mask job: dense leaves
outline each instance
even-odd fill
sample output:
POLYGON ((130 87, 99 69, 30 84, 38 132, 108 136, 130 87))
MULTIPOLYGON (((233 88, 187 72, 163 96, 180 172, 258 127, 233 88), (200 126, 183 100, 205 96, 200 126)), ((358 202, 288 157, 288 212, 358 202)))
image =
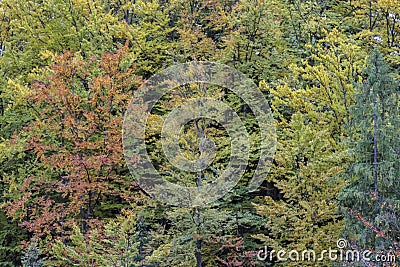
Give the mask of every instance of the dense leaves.
POLYGON ((199 1, 119 0, 0 0, 0 266, 315 266, 331 266, 334 262, 326 258, 317 262, 280 261, 276 256, 263 260, 256 257, 262 248, 293 250, 314 249, 317 253, 335 246, 339 237, 347 238, 352 249, 391 252, 399 256, 399 127, 400 8, 397 0, 326 1, 282 0, 199 1), (171 182, 194 186, 214 181, 225 168, 229 159, 230 138, 224 128, 213 120, 204 119, 189 121, 180 137, 179 145, 187 158, 194 160, 200 156, 199 143, 207 137, 215 142, 217 150, 213 165, 197 174, 176 169, 165 157, 160 139, 162 123, 170 111, 185 101, 202 96, 218 99, 231 107, 243 122, 250 136, 251 152, 248 167, 238 185, 225 196, 209 206, 200 208, 170 207, 151 198, 137 186, 126 166, 122 145, 122 125, 127 106, 136 89, 153 74, 175 63, 206 60, 225 63, 243 72, 257 84, 272 108, 277 128, 277 149, 271 170, 258 190, 248 193, 247 186, 253 174, 259 156, 260 130, 254 114, 239 96, 215 85, 193 84, 177 88, 161 99, 149 117, 146 134, 146 143, 150 158, 160 173, 171 182))

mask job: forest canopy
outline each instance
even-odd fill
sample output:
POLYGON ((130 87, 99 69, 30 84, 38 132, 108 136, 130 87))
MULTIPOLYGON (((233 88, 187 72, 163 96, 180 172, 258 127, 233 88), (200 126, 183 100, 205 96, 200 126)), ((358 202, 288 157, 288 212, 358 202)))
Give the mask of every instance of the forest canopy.
POLYGON ((40 267, 45 266, 198 266, 397 266, 400 255, 400 2, 396 0, 311 0, 187 0, 0 0, 0 266, 40 267), (145 146, 154 168, 169 182, 194 187, 214 182, 229 165, 232 138, 222 124, 210 118, 192 119, 185 124, 176 143, 187 160, 199 160, 206 145, 212 145, 215 153, 209 166, 196 172, 178 170, 163 152, 162 127, 169 114, 183 103, 200 97, 212 99, 231 109, 242 123, 249 140, 249 158, 240 180, 229 192, 210 204, 199 207, 170 205, 150 196, 132 174, 124 156, 123 125, 130 101, 150 78, 171 66, 189 62, 213 62, 225 65, 242 73, 254 83, 271 110, 276 138, 273 157, 269 157, 270 170, 263 175, 260 186, 255 191, 247 190, 257 167, 265 139, 255 110, 239 95, 222 86, 197 83, 181 85, 162 97, 147 115, 145 146), (317 256, 329 248, 349 250, 358 256, 369 250, 371 261, 324 257, 307 260, 283 260, 276 251, 314 251, 317 256))

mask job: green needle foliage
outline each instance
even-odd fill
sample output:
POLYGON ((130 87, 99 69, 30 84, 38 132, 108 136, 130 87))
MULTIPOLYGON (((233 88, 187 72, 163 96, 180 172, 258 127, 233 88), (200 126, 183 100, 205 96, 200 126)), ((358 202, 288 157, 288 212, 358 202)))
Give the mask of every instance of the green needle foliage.
POLYGON ((350 150, 353 162, 347 172, 350 183, 341 194, 341 203, 346 215, 346 224, 345 233, 354 246, 361 250, 368 249, 385 252, 399 250, 399 226, 400 198, 398 193, 400 189, 399 177, 400 173, 400 142, 399 138, 400 114, 400 99, 399 84, 394 80, 394 76, 379 51, 374 50, 369 59, 369 65, 365 72, 366 78, 364 82, 358 85, 358 90, 355 100, 355 104, 351 107, 350 136, 350 150))

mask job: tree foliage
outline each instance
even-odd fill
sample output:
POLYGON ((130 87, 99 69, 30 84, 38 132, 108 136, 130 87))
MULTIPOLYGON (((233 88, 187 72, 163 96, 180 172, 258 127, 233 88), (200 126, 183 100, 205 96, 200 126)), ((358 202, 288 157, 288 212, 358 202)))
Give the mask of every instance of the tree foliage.
POLYGON ((346 188, 341 195, 342 203, 347 213, 347 222, 346 233, 353 246, 360 250, 373 248, 377 251, 388 252, 392 249, 399 253, 399 241, 398 237, 399 229, 399 203, 398 192, 399 184, 398 180, 399 172, 399 154, 398 127, 400 117, 399 110, 399 97, 398 84, 394 79, 382 56, 378 51, 374 50, 369 60, 369 67, 364 71, 367 77, 365 81, 359 85, 355 104, 351 107, 350 146, 353 157, 353 161, 348 171, 351 183, 346 188))
MULTIPOLYGON (((204 1, 156 0, 0 0, 0 266, 315 266, 315 262, 260 261, 256 252, 265 247, 289 250, 313 249, 317 252, 335 246, 338 237, 345 237, 356 249, 399 250, 398 152, 400 39, 400 12, 397 0, 324 1, 284 0, 208 0, 204 1), (149 116, 146 134, 147 151, 155 167, 170 182, 197 187, 216 179, 229 162, 231 141, 224 127, 210 119, 191 120, 184 128, 178 142, 187 159, 197 160, 202 153, 200 145, 207 137, 216 143, 215 159, 210 167, 198 173, 177 170, 164 154, 160 138, 164 120, 173 109, 191 99, 206 96, 225 103, 238 115, 250 137, 249 164, 241 180, 228 194, 209 206, 200 208, 171 207, 152 199, 137 186, 125 163, 122 145, 122 120, 129 102, 138 87, 152 75, 173 64, 192 60, 221 62, 239 70, 255 81, 272 108, 277 128, 277 149, 270 172, 256 192, 248 192, 247 186, 253 175, 260 152, 261 135, 257 119, 241 96, 215 85, 191 84, 176 88, 160 100, 149 116)), ((333 263, 326 259, 317 266, 329 266, 333 263)))

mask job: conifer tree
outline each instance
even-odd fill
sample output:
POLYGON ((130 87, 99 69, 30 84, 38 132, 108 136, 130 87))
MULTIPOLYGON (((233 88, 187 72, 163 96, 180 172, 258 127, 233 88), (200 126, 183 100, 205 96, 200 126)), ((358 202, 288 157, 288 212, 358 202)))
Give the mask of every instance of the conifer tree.
POLYGON ((373 249, 377 251, 389 251, 391 247, 395 249, 400 249, 399 237, 400 231, 400 198, 399 194, 400 186, 400 143, 399 136, 400 132, 399 85, 394 79, 381 54, 376 49, 369 58, 369 66, 366 70, 366 80, 358 86, 358 92, 355 98, 356 103, 350 108, 351 120, 349 125, 350 137, 350 150, 353 161, 347 172, 350 183, 342 193, 340 199, 346 213, 346 221, 345 234, 352 246, 361 249, 373 249))

